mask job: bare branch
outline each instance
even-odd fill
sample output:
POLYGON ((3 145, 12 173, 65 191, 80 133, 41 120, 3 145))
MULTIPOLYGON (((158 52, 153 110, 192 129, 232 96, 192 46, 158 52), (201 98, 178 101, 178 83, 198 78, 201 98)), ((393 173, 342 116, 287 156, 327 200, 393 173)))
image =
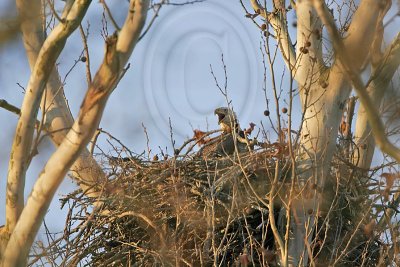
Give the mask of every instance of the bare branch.
MULTIPOLYGON (((59 146, 65 137, 68 131, 72 126, 74 120, 64 95, 63 85, 60 79, 57 69, 54 67, 47 82, 45 94, 42 98, 41 108, 45 117, 44 125, 45 129, 55 145, 59 146)), ((85 149, 77 160, 76 160, 71 168, 72 176, 81 188, 85 192, 92 197, 97 197, 98 191, 98 185, 104 183, 106 179, 103 171, 87 150, 85 149)), ((33 9, 30 7, 31 1, 20 2, 19 11, 23 14, 27 13, 32 16, 31 18, 21 25, 21 29, 29 63, 33 71, 41 46, 42 47, 44 40, 44 35, 42 29, 42 22, 39 15, 34 16, 33 9)), ((91 83, 91 76, 89 66, 89 53, 83 40, 85 48, 87 75, 91 83)), ((65 9, 68 9, 70 2, 67 2, 65 9)))
MULTIPOLYGON (((375 108, 378 109, 380 106, 383 98, 393 76, 400 64, 400 34, 398 34, 381 58, 367 83, 367 91, 369 96, 372 101, 375 108)), ((358 112, 355 131, 355 137, 356 145, 361 148, 355 156, 352 162, 362 169, 366 169, 370 168, 375 147, 374 137, 371 134, 371 127, 368 121, 366 110, 361 103, 358 112)))
POLYGON ((80 61, 85 62, 86 70, 86 75, 88 86, 89 86, 92 81, 92 76, 90 68, 90 60, 89 49, 87 43, 87 37, 89 30, 89 25, 88 23, 87 31, 86 35, 81 24, 79 27, 79 28, 83 44, 85 56, 84 61, 82 57, 80 61))
POLYGON ((257 12, 267 21, 268 21, 273 28, 274 29, 278 44, 281 51, 286 64, 289 69, 295 69, 296 63, 296 56, 294 48, 288 32, 286 21, 283 16, 280 16, 279 12, 275 13, 270 13, 264 8, 259 4, 258 0, 251 0, 252 8, 257 12))
POLYGON ((0 107, 1 107, 17 115, 20 115, 20 109, 13 105, 8 103, 6 100, 2 99, 0 99, 0 107))
MULTIPOLYGON (((144 23, 146 17, 149 1, 132 0, 126 22, 121 31, 120 37, 116 33, 106 40, 106 52, 103 63, 100 67, 90 87, 89 87, 81 108, 78 118, 64 140, 56 151, 50 158, 45 166, 38 179, 16 225, 6 249, 3 260, 3 266, 25 266, 28 253, 34 239, 56 190, 62 181, 70 167, 89 142, 97 128, 101 118, 107 99, 115 87, 123 70, 120 64, 127 61, 135 44, 128 44, 128 41, 136 42, 144 23), (118 50, 119 37, 122 39, 122 49, 118 50)), ((81 9, 88 6, 79 6, 73 6, 71 11, 80 17, 84 14, 81 9)), ((75 28, 79 26, 80 20, 75 20, 75 28)), ((66 17, 69 19, 73 18, 70 14, 66 17)), ((91 2, 84 2, 82 3, 88 4, 91 2)))
POLYGON ((111 21, 111 22, 116 30, 119 31, 120 29, 120 28, 114 18, 106 2, 104 1, 106 0, 101 0, 99 1, 103 6, 103 7, 111 21))
MULTIPOLYGON (((388 0, 377 1, 371 0, 363 0, 357 9, 350 24, 346 38, 342 41, 347 50, 347 53, 352 56, 352 63, 357 71, 368 59, 368 54, 371 48, 371 45, 376 37, 377 27, 382 22, 383 18, 387 11, 387 6, 392 1, 388 0)), ((325 4, 324 11, 327 12, 325 4)))
POLYGON ((360 54, 349 54, 351 50, 348 51, 338 32, 332 17, 325 7, 325 3, 319 0, 314 0, 314 5, 319 15, 326 26, 331 37, 335 52, 348 78, 352 83, 362 104, 365 108, 369 123, 372 129, 376 143, 384 153, 386 153, 400 163, 400 150, 391 143, 386 136, 384 126, 379 116, 379 113, 371 100, 359 75, 358 69, 361 62, 353 59, 360 54))
MULTIPOLYGON (((24 198, 23 196, 26 171, 29 163, 29 153, 31 148, 34 128, 37 114, 44 89, 55 62, 62 50, 69 35, 76 29, 84 15, 91 1, 89 0, 77 2, 72 6, 71 12, 66 13, 66 18, 64 22, 57 25, 45 41, 42 48, 39 53, 36 64, 29 81, 21 109, 21 115, 17 126, 12 148, 12 153, 10 157, 9 168, 7 180, 6 221, 6 228, 11 232, 15 226, 24 204, 24 198)), ((26 5, 25 7, 31 7, 28 12, 25 8, 23 15, 33 19, 40 14, 40 2, 24 3, 22 0, 17 2, 18 7, 26 5), (24 14, 32 11, 31 15, 24 14)), ((34 19, 33 28, 35 23, 41 23, 34 19)))

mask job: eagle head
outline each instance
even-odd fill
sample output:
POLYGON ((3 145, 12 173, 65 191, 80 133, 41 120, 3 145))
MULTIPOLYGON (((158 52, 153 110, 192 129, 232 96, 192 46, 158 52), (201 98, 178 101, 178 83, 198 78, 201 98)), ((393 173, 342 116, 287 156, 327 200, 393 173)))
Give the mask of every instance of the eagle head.
POLYGON ((215 108, 214 114, 218 116, 218 123, 225 134, 226 133, 231 133, 232 129, 233 126, 235 130, 236 129, 239 129, 239 126, 235 112, 231 109, 227 107, 221 107, 216 109, 215 108))

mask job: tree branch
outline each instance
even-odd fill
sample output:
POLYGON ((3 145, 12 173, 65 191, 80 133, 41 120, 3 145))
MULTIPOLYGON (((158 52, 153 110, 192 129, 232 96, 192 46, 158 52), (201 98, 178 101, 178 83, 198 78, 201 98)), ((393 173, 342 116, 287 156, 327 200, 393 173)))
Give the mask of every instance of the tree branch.
POLYGON ((262 17, 267 21, 268 21, 273 28, 275 32, 276 38, 283 57, 287 66, 290 70, 294 70, 296 65, 296 56, 294 48, 288 32, 287 22, 280 14, 276 13, 270 13, 264 8, 259 4, 258 0, 251 0, 252 8, 257 12, 259 12, 262 17))
MULTIPOLYGON (((115 34, 108 38, 106 42, 106 53, 103 62, 95 76, 91 86, 89 87, 81 108, 79 115, 72 128, 64 139, 59 147, 51 157, 45 166, 38 179, 16 225, 6 249, 3 260, 3 266, 25 266, 28 253, 50 203, 54 195, 56 190, 62 181, 65 175, 75 160, 86 146, 90 140, 98 126, 108 97, 116 86, 122 71, 121 62, 127 62, 130 55, 129 51, 125 50, 118 50, 118 39, 120 38, 126 42, 128 40, 135 42, 140 33, 146 17, 149 1, 147 0, 131 0, 128 18, 129 22, 126 22, 122 29, 119 37, 115 34)), ((135 44, 130 44, 126 47, 133 48, 135 44)))
MULTIPOLYGON (((346 48, 349 55, 351 55, 352 60, 352 64, 356 70, 362 67, 368 59, 368 53, 370 52, 371 46, 376 36, 377 28, 378 24, 382 22, 383 18, 387 11, 387 4, 391 0, 383 0, 379 1, 371 0, 362 0, 359 5, 354 15, 349 27, 346 38, 343 40, 343 44, 346 48)), ((328 12, 325 3, 323 7, 325 14, 328 12)))
POLYGON ((319 98, 323 92, 322 88, 327 86, 320 86, 320 81, 326 71, 326 67, 323 60, 322 51, 322 27, 321 22, 315 11, 310 1, 302 1, 297 3, 297 45, 296 50, 297 54, 296 63, 296 69, 293 70, 293 76, 301 89, 300 94, 302 105, 306 105, 305 100, 310 92, 312 90, 310 102, 313 102, 315 98, 319 98))
MULTIPOLYGON (((42 48, 39 53, 34 69, 29 80, 21 110, 21 114, 17 126, 13 142, 9 165, 7 180, 6 219, 6 229, 10 232, 14 229, 24 204, 24 188, 26 171, 29 164, 29 158, 32 142, 35 123, 42 95, 47 81, 54 66, 55 62, 62 50, 69 35, 76 29, 84 15, 91 1, 89 0, 75 2, 72 6, 70 12, 66 13, 66 18, 64 22, 57 25, 45 41, 42 48)), ((32 15, 27 16, 27 19, 34 19, 40 12, 40 1, 31 1, 25 4, 31 8, 32 15)), ((18 5, 23 4, 22 0, 17 2, 18 5)))
POLYGON ((8 103, 6 100, 2 99, 0 99, 0 107, 1 107, 17 115, 20 115, 20 109, 13 105, 8 103))
MULTIPOLYGON (((45 116, 44 125, 52 140, 55 145, 59 146, 65 137, 68 131, 72 127, 74 120, 71 113, 64 95, 64 89, 58 73, 57 69, 54 67, 47 82, 45 94, 42 98, 41 108, 45 116)), ((105 184, 106 178, 101 168, 85 148, 82 153, 71 168, 72 176, 83 190, 88 196, 98 198, 98 184, 105 184)), ((23 14, 28 13, 33 17, 21 25, 21 30, 23 35, 23 39, 29 62, 31 69, 33 70, 38 57, 39 52, 44 42, 44 35, 42 29, 42 24, 40 14, 33 16, 32 9, 30 6, 32 1, 19 0, 17 1, 19 12, 23 14)), ((88 73, 87 73, 89 81, 91 82, 91 78, 89 66, 88 48, 83 35, 83 41, 87 60, 86 65, 88 73)), ((68 4, 64 11, 68 9, 68 4)))
POLYGON ((362 104, 365 108, 368 119, 370 125, 377 145, 385 153, 392 157, 398 162, 400 163, 400 150, 391 143, 386 136, 383 124, 376 109, 365 88, 359 75, 359 71, 360 61, 353 58, 359 55, 359 53, 355 54, 350 54, 351 49, 348 50, 341 38, 331 15, 325 8, 325 3, 320 0, 314 0, 314 5, 319 15, 326 26, 331 38, 336 55, 347 77, 352 83, 355 90, 362 104))
MULTIPOLYGON (((383 98, 393 76, 400 64, 400 34, 398 34, 381 58, 367 83, 367 91, 369 96, 372 101, 375 108, 379 109, 383 98)), ((354 154, 353 163, 362 169, 369 169, 371 164, 375 148, 375 144, 373 136, 371 134, 371 127, 368 122, 368 118, 365 107, 361 104, 357 113, 358 113, 355 130, 355 141, 358 148, 359 146, 358 153, 354 154)))

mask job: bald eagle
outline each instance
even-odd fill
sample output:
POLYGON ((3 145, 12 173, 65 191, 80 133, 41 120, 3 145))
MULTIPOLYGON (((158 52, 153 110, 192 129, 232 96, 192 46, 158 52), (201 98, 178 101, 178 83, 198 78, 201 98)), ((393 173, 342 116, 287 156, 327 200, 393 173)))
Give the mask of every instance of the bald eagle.
POLYGON ((232 109, 225 107, 221 107, 216 109, 215 108, 214 114, 218 116, 218 123, 223 133, 232 133, 232 128, 234 129, 237 134, 241 131, 239 125, 238 120, 236 114, 232 109))
POLYGON ((210 142, 203 146, 199 153, 204 157, 214 157, 230 155, 234 154, 236 145, 239 153, 247 150, 247 144, 243 141, 245 138, 244 133, 241 129, 235 112, 231 109, 227 107, 222 107, 215 109, 214 114, 218 116, 218 123, 222 131, 222 134, 212 139, 210 142))

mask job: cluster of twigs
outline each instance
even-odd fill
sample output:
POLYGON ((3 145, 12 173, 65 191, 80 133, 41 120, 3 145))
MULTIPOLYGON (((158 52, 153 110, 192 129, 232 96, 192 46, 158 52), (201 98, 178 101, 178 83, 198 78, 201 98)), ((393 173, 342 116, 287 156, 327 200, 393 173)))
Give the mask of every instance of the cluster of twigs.
MULTIPOLYGON (((262 148, 240 154, 223 157, 203 158, 192 152, 183 157, 179 152, 171 157, 165 156, 163 160, 150 160, 143 155, 127 157, 112 157, 105 154, 101 155, 109 180, 100 199, 89 198, 79 189, 62 199, 63 206, 68 205, 69 211, 64 232, 56 237, 52 236, 48 249, 38 250, 38 255, 32 258, 32 265, 45 258, 52 262, 63 261, 60 265, 85 266, 143 266, 166 265, 210 266, 214 263, 224 266, 235 265, 278 266, 274 234, 271 229, 269 213, 272 212, 282 236, 286 228, 285 212, 283 208, 289 197, 292 176, 288 156, 284 154, 273 154, 265 144, 262 148), (275 203, 275 209, 271 212, 269 203, 272 198, 275 203), (277 195, 273 198, 269 196, 272 186, 277 195), (274 183, 274 177, 278 177, 278 184, 274 183)), ((327 195, 332 194, 333 202, 319 212, 316 229, 311 246, 313 255, 325 262, 334 262, 343 266, 372 265, 383 259, 381 243, 365 221, 372 219, 364 206, 369 200, 357 198, 357 176, 361 172, 355 172, 343 179, 342 175, 325 189, 327 195)), ((332 169, 333 177, 339 166, 351 167, 338 161, 332 169)), ((188 144, 196 143, 194 139, 188 144)))

